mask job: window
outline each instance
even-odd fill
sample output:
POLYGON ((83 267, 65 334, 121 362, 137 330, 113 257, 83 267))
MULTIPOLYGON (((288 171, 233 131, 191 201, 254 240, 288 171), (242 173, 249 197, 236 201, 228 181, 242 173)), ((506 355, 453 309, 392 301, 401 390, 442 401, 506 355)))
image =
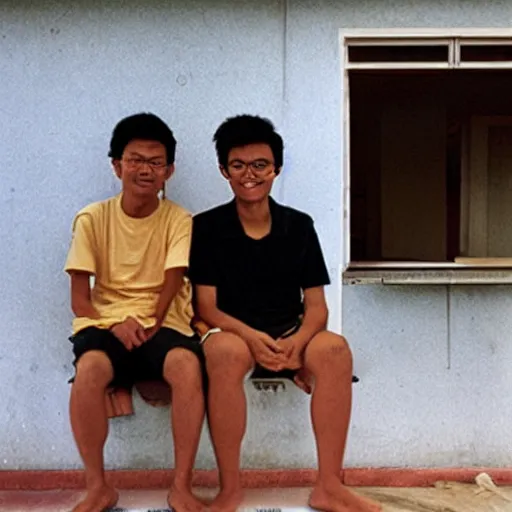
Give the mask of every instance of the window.
POLYGON ((364 269, 368 271, 385 268, 402 269, 466 269, 470 266, 512 267, 512 100, 512 36, 499 37, 434 34, 428 36, 396 36, 382 33, 374 37, 356 35, 343 37, 346 110, 345 229, 345 270, 364 269))

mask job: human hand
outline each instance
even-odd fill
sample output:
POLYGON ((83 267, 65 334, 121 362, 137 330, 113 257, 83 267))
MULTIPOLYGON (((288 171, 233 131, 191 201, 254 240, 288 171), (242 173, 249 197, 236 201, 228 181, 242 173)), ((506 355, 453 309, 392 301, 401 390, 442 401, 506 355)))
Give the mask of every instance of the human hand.
POLYGON ((283 349, 283 353, 286 358, 286 364, 285 368, 292 370, 299 370, 303 365, 303 353, 309 340, 303 338, 297 333, 277 340, 278 345, 283 349))
POLYGON ((262 366, 272 371, 280 371, 286 366, 286 357, 283 352, 283 350, 272 337, 260 331, 251 330, 244 338, 256 362, 262 366))
POLYGON ((110 330, 114 335, 125 347, 129 351, 136 347, 140 347, 148 339, 143 327, 140 323, 132 317, 128 317, 126 320, 111 327, 110 330))

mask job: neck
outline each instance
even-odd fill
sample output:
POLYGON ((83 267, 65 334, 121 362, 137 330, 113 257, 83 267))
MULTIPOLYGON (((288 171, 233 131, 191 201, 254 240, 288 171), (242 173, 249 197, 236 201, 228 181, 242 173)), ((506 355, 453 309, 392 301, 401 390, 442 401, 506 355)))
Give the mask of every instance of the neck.
POLYGON ((263 201, 256 203, 246 203, 237 200, 236 202, 239 219, 246 235, 256 240, 262 239, 270 233, 271 229, 271 217, 268 197, 263 201))
POLYGON ((255 225, 268 223, 270 219, 270 211, 269 200, 268 197, 259 202, 249 203, 244 202, 237 199, 236 202, 237 211, 242 224, 250 224, 255 225))
POLYGON ((147 217, 156 211, 159 205, 159 198, 156 196, 149 199, 123 194, 121 200, 121 207, 125 214, 134 218, 142 218, 147 217))

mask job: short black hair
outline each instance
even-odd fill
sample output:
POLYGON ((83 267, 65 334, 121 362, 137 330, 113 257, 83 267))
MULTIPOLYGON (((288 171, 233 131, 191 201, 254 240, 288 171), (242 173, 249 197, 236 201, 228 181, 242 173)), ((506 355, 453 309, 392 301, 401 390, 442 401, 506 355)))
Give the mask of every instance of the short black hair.
POLYGON ((213 139, 215 143, 216 151, 219 164, 226 168, 228 163, 228 156, 231 149, 244 146, 251 144, 268 144, 272 151, 276 169, 282 167, 283 161, 283 142, 282 138, 275 130, 273 123, 269 120, 261 117, 244 114, 226 119, 215 132, 213 139))
POLYGON ((151 113, 139 113, 122 119, 113 130, 108 156, 113 159, 120 160, 126 147, 131 141, 136 139, 160 142, 166 148, 167 160, 167 164, 173 164, 175 159, 176 143, 173 133, 166 123, 157 116, 151 113))

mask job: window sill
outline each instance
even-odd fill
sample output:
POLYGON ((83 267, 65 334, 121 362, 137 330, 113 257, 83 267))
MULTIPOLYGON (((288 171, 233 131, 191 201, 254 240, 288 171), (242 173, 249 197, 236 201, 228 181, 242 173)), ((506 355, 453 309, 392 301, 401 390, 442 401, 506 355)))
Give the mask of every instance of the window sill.
POLYGON ((470 284, 512 284, 512 265, 488 261, 480 264, 442 262, 438 263, 410 262, 363 262, 351 263, 342 275, 343 284, 350 285, 369 285, 373 284, 394 285, 423 285, 470 284))

